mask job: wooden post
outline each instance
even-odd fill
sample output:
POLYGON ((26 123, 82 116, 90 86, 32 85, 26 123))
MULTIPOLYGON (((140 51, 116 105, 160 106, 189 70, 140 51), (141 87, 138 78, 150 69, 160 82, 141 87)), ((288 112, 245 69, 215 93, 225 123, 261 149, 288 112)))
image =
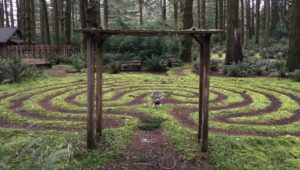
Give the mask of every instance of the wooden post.
POLYGON ((194 39, 199 43, 200 47, 200 60, 199 81, 199 120, 198 135, 198 139, 201 144, 201 151, 203 152, 207 152, 208 148, 208 122, 209 100, 209 86, 210 58, 210 48, 209 46, 211 33, 206 33, 204 34, 193 35, 194 39))
POLYGON ((202 125, 201 132, 201 151, 203 152, 207 152, 208 150, 208 120, 209 114, 208 116, 209 106, 209 84, 210 64, 210 38, 211 34, 205 34, 202 38, 203 40, 201 46, 201 62, 200 60, 202 66, 201 71, 202 75, 200 75, 201 88, 202 93, 201 100, 202 105, 201 112, 199 116, 202 116, 202 120, 201 127, 202 125))
MULTIPOLYGON (((198 125, 198 140, 201 144, 201 140, 202 124, 202 114, 203 102, 202 98, 203 99, 203 69, 201 68, 204 68, 203 61, 204 53, 203 42, 201 42, 200 45, 200 52, 199 63, 200 61, 199 66, 199 108, 198 125)), ((202 37, 198 37, 201 39, 202 39, 202 37)))
POLYGON ((97 134, 101 136, 102 134, 102 111, 103 93, 102 89, 103 87, 103 75, 102 70, 103 72, 102 63, 102 45, 103 43, 100 39, 96 46, 96 113, 97 117, 96 126, 96 130, 97 134))
POLYGON ((93 148, 95 144, 94 135, 94 93, 94 43, 91 37, 91 35, 88 35, 87 42, 87 94, 88 106, 87 125, 87 147, 88 149, 92 149, 93 148))

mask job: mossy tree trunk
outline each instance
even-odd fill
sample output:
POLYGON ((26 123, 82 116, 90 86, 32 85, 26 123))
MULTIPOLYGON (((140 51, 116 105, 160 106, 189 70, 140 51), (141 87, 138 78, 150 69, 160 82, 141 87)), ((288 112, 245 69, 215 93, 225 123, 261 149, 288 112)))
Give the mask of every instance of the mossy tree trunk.
POLYGON ((72 10, 71 6, 72 8, 71 0, 66 0, 65 16, 65 25, 64 23, 65 29, 64 27, 65 35, 65 43, 67 44, 71 44, 71 11, 72 13, 71 8, 72 10))
POLYGON ((54 37, 55 40, 55 43, 58 44, 60 40, 59 27, 59 15, 58 4, 58 0, 54 0, 51 2, 53 2, 52 6, 53 4, 53 30, 55 37, 54 35, 55 39, 54 37))
POLYGON ((3 27, 4 27, 4 8, 2 2, 0 2, 0 26, 3 27))
POLYGON ((300 50, 299 46, 300 42, 300 18, 300 1, 298 0, 294 0, 292 1, 291 12, 291 16, 289 20, 289 46, 287 62, 287 67, 289 71, 292 71, 296 69, 300 69, 300 50))
MULTIPOLYGON (((183 19, 183 29, 188 29, 192 27, 193 27, 193 0, 185 0, 184 4, 183 19)), ((184 36, 182 42, 182 48, 181 59, 185 62, 189 62, 191 61, 192 53, 192 47, 193 41, 192 37, 187 35, 188 36, 184 36)))
POLYGON ((260 1, 262 0, 256 0, 256 26, 255 39, 255 43, 258 44, 259 42, 260 28, 260 1))
POLYGON ((243 60, 243 58, 240 39, 239 22, 239 0, 231 0, 227 2, 227 44, 226 55, 225 64, 228 65, 232 64, 234 62, 236 63, 243 60))

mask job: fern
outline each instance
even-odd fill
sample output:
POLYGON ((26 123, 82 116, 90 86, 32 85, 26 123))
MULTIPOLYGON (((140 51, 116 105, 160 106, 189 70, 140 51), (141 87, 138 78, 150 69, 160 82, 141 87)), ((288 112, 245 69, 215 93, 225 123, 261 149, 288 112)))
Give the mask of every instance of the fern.
POLYGON ((3 154, 1 148, 0 149, 0 170, 6 170, 7 168, 3 160, 3 154))
POLYGON ((41 168, 43 170, 50 170, 55 169, 56 164, 62 159, 64 158, 68 160, 72 158, 73 157, 73 153, 72 146, 70 145, 68 145, 68 148, 59 150, 53 153, 47 157, 43 164, 41 168))

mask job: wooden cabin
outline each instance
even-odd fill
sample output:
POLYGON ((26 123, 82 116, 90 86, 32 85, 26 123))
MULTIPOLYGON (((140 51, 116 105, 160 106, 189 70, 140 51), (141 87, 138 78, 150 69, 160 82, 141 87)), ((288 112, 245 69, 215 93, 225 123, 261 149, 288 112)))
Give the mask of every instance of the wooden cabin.
POLYGON ((23 43, 23 37, 22 33, 18 28, 12 27, 0 27, 0 58, 6 58, 9 53, 8 52, 8 46, 15 45, 19 45, 23 43))

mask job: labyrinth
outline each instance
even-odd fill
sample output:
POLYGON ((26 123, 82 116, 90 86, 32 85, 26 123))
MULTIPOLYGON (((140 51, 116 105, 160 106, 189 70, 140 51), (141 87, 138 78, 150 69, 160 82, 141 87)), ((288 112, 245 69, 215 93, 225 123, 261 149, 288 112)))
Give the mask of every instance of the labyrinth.
MULTIPOLYGON (((209 127, 210 134, 224 134, 232 136, 261 136, 265 137, 276 136, 300 136, 300 84, 287 80, 279 80, 275 78, 235 78, 211 77, 209 127)), ((188 129, 196 132, 198 116, 198 77, 187 68, 169 71, 167 75, 151 74, 126 74, 112 75, 104 74, 104 128, 118 128, 124 126, 128 120, 138 122, 152 116, 160 116, 172 122, 174 126, 188 129), (154 101, 157 97, 161 104, 154 107, 154 101)), ((85 132, 87 115, 86 82, 85 75, 71 77, 51 79, 32 83, 25 86, 18 85, 2 87, 0 94, 0 128, 23 129, 37 131, 85 132)))

